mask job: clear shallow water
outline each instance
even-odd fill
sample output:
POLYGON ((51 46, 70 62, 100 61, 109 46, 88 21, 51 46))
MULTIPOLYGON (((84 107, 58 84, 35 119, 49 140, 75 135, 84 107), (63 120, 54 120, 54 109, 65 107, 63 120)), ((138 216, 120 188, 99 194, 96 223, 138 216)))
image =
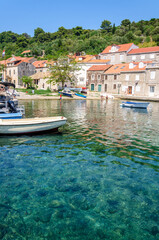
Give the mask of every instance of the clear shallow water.
POLYGON ((159 103, 151 103, 149 112, 120 108, 120 101, 98 101, 72 100, 54 101, 29 101, 25 103, 26 109, 26 117, 63 115, 68 118, 67 124, 61 128, 60 133, 37 136, 7 137, 0 137, 0 239, 6 240, 15 239, 21 239, 38 240, 42 239, 83 240, 101 239, 110 240, 154 240, 159 239, 159 123, 158 119, 159 113, 159 103))

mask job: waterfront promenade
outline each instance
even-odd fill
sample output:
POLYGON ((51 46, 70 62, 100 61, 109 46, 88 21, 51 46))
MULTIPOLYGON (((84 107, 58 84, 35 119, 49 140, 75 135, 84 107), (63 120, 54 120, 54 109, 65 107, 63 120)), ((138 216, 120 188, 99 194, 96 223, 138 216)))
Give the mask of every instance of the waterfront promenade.
MULTIPOLYGON (((57 94, 53 94, 49 96, 44 95, 40 95, 36 94, 30 95, 26 93, 22 92, 19 92, 19 96, 17 96, 17 99, 21 100, 44 99, 60 100, 60 96, 57 96, 57 94)), ((114 99, 128 100, 145 101, 150 101, 159 102, 159 97, 147 97, 141 96, 139 97, 131 95, 121 95, 113 94, 114 99)), ((87 96, 87 100, 96 100, 101 99, 101 94, 99 92, 95 92, 93 93, 89 93, 87 96)), ((79 100, 83 99, 84 101, 84 98, 74 95, 73 98, 68 97, 64 96, 62 96, 62 99, 79 100)), ((106 97, 102 98, 104 100, 105 98, 106 97)), ((109 93, 108 95, 110 95, 109 93)))

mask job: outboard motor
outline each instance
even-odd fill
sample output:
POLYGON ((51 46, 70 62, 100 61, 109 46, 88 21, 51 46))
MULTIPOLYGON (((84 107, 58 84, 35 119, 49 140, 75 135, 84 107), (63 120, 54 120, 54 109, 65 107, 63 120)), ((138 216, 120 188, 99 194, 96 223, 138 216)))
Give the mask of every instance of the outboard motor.
POLYGON ((17 111, 14 105, 14 102, 10 100, 8 100, 8 107, 10 108, 11 112, 16 113, 17 111))

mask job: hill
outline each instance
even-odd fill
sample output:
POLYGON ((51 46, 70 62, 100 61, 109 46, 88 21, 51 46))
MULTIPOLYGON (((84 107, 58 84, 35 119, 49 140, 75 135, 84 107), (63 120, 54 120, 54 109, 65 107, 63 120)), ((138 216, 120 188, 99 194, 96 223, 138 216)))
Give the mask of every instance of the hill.
POLYGON ((31 55, 40 58, 45 51, 45 59, 57 59, 61 55, 65 55, 71 53, 84 52, 87 54, 98 54, 105 49, 108 45, 129 43, 132 42, 140 47, 146 47, 159 45, 159 19, 154 18, 148 21, 142 20, 138 22, 132 22, 128 19, 124 19, 119 26, 116 26, 109 21, 105 19, 101 24, 100 28, 97 30, 84 29, 78 25, 76 28, 68 29, 63 28, 65 27, 60 27, 57 32, 52 33, 46 32, 41 28, 34 29, 34 36, 32 37, 27 34, 28 33, 19 34, 8 31, 0 33, 0 56, 2 56, 2 52, 5 48, 6 58, 10 57, 13 53, 16 56, 20 56, 24 50, 31 50, 31 55))

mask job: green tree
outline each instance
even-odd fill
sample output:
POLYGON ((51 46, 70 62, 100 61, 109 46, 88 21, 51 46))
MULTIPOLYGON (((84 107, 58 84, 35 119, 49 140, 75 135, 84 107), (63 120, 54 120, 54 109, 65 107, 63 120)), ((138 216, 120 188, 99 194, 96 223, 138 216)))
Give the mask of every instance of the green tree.
POLYGON ((111 32, 112 30, 112 26, 110 21, 106 20, 104 20, 101 25, 100 28, 106 31, 107 32, 111 32))
POLYGON ((129 26, 130 26, 131 22, 129 19, 124 19, 126 20, 122 20, 121 25, 122 26, 126 27, 129 26))
POLYGON ((26 38, 27 37, 21 36, 17 38, 17 43, 18 47, 20 47, 25 48, 28 44, 28 39, 26 38))
POLYGON ((70 61, 68 57, 61 57, 57 60, 56 65, 53 65, 50 70, 50 76, 48 81, 46 82, 59 85, 60 84, 61 84, 63 88, 65 84, 66 83, 68 82, 75 83, 76 78, 75 75, 75 71, 78 71, 79 69, 79 67, 77 67, 77 63, 74 61, 70 61))
POLYGON ((115 24, 113 24, 112 33, 113 34, 115 34, 116 29, 115 24))
POLYGON ((45 33, 43 29, 41 28, 36 28, 34 31, 34 35, 35 39, 37 39, 39 34, 44 33, 45 33))
POLYGON ((31 77, 27 76, 23 76, 21 79, 24 84, 26 84, 27 88, 32 87, 33 81, 33 79, 31 77))

